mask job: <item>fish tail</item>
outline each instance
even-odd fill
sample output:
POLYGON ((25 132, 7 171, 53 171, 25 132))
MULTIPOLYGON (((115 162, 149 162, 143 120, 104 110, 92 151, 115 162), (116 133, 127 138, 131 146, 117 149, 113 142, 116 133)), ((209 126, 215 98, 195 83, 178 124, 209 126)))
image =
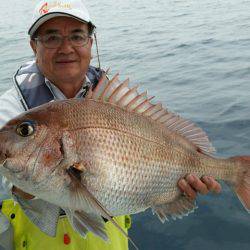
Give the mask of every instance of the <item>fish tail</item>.
POLYGON ((238 173, 238 177, 236 182, 234 186, 234 190, 236 193, 239 199, 249 214, 250 212, 250 156, 237 156, 235 157, 231 157, 230 159, 237 162, 240 166, 240 170, 238 173))

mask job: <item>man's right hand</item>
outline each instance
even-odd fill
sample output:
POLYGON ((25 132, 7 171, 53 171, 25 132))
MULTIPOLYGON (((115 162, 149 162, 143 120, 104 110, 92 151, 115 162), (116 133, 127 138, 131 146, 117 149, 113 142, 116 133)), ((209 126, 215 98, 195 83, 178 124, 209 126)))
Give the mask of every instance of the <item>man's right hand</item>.
POLYGON ((32 195, 25 192, 18 188, 14 186, 13 185, 12 192, 12 193, 24 199, 29 200, 33 199, 35 196, 32 195))

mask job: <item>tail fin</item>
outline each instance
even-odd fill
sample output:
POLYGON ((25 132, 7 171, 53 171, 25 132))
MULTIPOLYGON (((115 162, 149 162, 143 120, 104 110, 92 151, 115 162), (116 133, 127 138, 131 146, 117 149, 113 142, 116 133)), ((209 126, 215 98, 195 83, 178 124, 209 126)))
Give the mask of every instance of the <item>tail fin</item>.
POLYGON ((231 159, 239 162, 242 167, 242 170, 238 179, 238 181, 234 187, 234 190, 236 193, 241 202, 249 214, 250 212, 250 156, 239 156, 230 158, 231 159))

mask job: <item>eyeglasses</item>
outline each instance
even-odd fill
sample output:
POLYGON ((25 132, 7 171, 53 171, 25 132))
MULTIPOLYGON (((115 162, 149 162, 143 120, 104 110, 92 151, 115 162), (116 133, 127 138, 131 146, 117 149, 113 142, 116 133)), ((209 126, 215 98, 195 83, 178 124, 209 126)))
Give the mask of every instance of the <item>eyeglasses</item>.
POLYGON ((88 44, 89 40, 90 37, 87 34, 83 33, 74 33, 68 36, 63 36, 59 34, 48 34, 34 38, 34 40, 39 41, 47 48, 50 49, 54 49, 59 48, 63 43, 65 38, 66 40, 66 37, 73 47, 83 47, 88 44))

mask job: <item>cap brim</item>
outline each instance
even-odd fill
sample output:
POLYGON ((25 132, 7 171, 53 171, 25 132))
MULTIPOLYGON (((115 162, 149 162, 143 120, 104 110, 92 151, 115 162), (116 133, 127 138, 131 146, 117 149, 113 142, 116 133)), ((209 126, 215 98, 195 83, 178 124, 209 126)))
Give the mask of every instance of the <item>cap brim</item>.
POLYGON ((57 17, 64 16, 73 18, 81 22, 89 24, 93 27, 94 30, 95 26, 91 21, 82 19, 71 14, 69 14, 61 12, 54 12, 52 13, 48 13, 42 16, 38 19, 36 21, 30 28, 28 32, 29 35, 32 36, 33 36, 36 31, 42 24, 51 19, 57 17))

